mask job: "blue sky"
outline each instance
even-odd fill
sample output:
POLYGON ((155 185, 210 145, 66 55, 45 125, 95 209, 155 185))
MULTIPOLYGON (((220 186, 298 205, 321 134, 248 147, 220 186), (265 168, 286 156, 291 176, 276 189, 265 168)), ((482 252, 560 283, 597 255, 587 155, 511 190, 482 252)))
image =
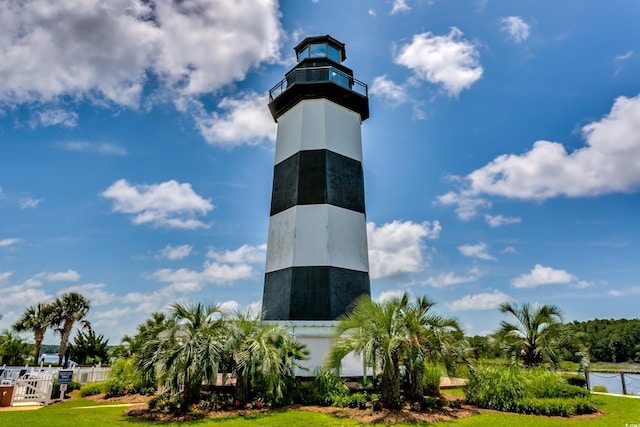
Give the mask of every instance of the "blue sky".
MULTIPOLYGON (((569 320, 636 317, 640 290, 640 228, 638 219, 640 176, 640 4, 635 1, 448 1, 440 0, 348 1, 190 0, 185 2, 128 0, 7 0, 0 5, 0 314, 0 330, 9 327, 26 307, 76 290, 92 302, 89 321, 114 344, 155 311, 177 301, 221 303, 227 309, 259 308, 261 303, 276 128, 267 107, 267 93, 295 63, 292 47, 307 36, 330 34, 347 45, 347 65, 369 88, 371 116, 362 126, 366 200, 373 298, 384 298, 401 291, 432 297, 440 314, 457 317, 469 335, 492 332, 503 317, 496 308, 502 302, 557 304, 569 320)), ((49 331, 44 342, 55 343, 59 338, 49 331)))

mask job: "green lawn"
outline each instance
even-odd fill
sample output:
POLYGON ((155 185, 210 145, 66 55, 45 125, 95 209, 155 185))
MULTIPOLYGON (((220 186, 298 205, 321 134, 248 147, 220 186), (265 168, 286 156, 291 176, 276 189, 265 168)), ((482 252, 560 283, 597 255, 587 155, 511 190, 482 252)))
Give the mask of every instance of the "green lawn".
MULTIPOLYGON (((260 415, 213 420, 203 420, 181 423, 155 423, 142 421, 124 416, 124 407, 115 407, 83 399, 52 405, 42 409, 30 411, 0 412, 0 426, 17 427, 23 426, 70 427, 132 426, 145 425, 178 426, 243 427, 254 426, 323 427, 356 426, 361 425, 354 421, 334 418, 326 415, 302 411, 290 411, 276 412, 260 415)), ((438 423, 441 427, 458 426, 485 426, 489 427, 512 426, 540 426, 544 427, 567 426, 619 426, 623 427, 627 424, 640 424, 640 399, 594 395, 593 399, 604 414, 594 419, 569 419, 537 417, 499 413, 483 414, 460 420, 438 423)))

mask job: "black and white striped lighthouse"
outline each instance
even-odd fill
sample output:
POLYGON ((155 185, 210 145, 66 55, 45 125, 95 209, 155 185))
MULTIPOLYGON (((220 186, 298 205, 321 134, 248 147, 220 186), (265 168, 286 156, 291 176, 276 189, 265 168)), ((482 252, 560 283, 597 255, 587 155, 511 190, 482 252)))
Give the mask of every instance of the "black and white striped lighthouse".
POLYGON ((360 123, 369 117, 367 86, 353 77, 353 71, 341 63, 346 59, 345 45, 329 35, 306 38, 295 47, 298 63, 270 92, 269 108, 278 125, 263 299, 264 320, 309 321, 331 321, 348 311, 358 295, 370 294, 369 268, 366 228, 360 123))

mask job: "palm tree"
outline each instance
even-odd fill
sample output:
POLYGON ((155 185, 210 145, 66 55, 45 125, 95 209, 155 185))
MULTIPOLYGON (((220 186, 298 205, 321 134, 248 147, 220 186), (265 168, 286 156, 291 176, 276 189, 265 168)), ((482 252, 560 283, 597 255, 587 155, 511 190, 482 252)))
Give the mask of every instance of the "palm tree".
POLYGON ((433 313, 432 309, 435 304, 425 296, 419 297, 412 301, 408 300, 406 292, 400 300, 404 322, 406 329, 405 366, 407 370, 407 386, 405 390, 407 399, 417 401, 422 400, 424 394, 423 379, 426 363, 435 364, 444 363, 449 374, 453 374, 459 360, 466 358, 466 347, 463 334, 456 320, 442 317, 433 313))
POLYGON ((42 344, 46 331, 51 324, 52 310, 52 306, 48 304, 39 303, 35 306, 29 306, 16 323, 13 325, 13 329, 18 332, 30 331, 34 333, 34 337, 35 345, 33 363, 35 367, 39 361, 39 357, 42 344))
MULTIPOLYGON (((71 332, 76 321, 80 321, 85 318, 90 308, 90 303, 81 294, 74 292, 70 292, 61 296, 52 303, 52 311, 53 311, 51 324, 58 329, 61 336, 58 354, 59 358, 58 364, 62 365, 63 358, 67 349, 71 332)), ((88 322, 84 320, 83 325, 85 327, 90 326, 88 322)))
POLYGON ((503 303, 500 307, 501 312, 511 314, 515 319, 514 324, 506 321, 501 321, 500 327, 496 334, 502 341, 506 349, 515 359, 520 358, 526 367, 538 366, 545 361, 549 361, 554 368, 558 362, 558 347, 565 338, 565 328, 562 322, 562 314, 559 308, 554 305, 541 305, 532 307, 527 302, 520 307, 511 303, 503 303))
POLYGON ((147 344, 147 348, 153 351, 150 358, 142 362, 147 368, 154 366, 161 382, 170 389, 172 393, 178 393, 183 384, 183 393, 180 409, 185 413, 188 409, 190 404, 198 403, 200 399, 201 387, 203 383, 214 384, 217 378, 218 366, 222 353, 223 344, 222 339, 225 335, 225 324, 221 316, 221 312, 218 306, 198 304, 194 305, 172 304, 169 319, 165 324, 166 328, 147 344))
POLYGON ((302 344, 296 343, 286 329, 282 326, 259 322, 260 316, 253 316, 237 312, 229 323, 229 334, 225 350, 231 355, 232 369, 236 378, 235 399, 241 402, 248 402, 250 395, 250 391, 258 388, 257 383, 260 382, 267 396, 276 399, 281 399, 286 393, 287 380, 293 378, 293 370, 297 365, 296 361, 308 358, 308 353, 302 344))
POLYGON ((401 298, 394 298, 383 303, 372 301, 370 297, 365 295, 357 300, 351 313, 342 316, 339 320, 333 345, 328 355, 328 362, 331 367, 339 369, 342 359, 352 352, 360 356, 364 364, 373 367, 374 373, 381 372, 381 400, 392 407, 398 406, 400 402, 400 372, 399 365, 406 342, 405 328, 401 313, 404 302, 401 298))

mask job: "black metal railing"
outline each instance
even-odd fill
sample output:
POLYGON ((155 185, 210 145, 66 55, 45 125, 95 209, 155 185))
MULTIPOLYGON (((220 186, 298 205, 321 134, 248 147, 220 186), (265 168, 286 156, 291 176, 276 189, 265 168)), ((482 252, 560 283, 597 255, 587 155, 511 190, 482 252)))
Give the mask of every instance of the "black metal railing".
POLYGON ((299 68, 292 71, 285 76, 285 78, 278 83, 269 91, 270 101, 276 98, 289 88, 296 84, 303 84, 325 82, 331 82, 350 90, 364 97, 368 97, 368 88, 366 84, 343 72, 334 67, 327 66, 323 67, 299 68))

